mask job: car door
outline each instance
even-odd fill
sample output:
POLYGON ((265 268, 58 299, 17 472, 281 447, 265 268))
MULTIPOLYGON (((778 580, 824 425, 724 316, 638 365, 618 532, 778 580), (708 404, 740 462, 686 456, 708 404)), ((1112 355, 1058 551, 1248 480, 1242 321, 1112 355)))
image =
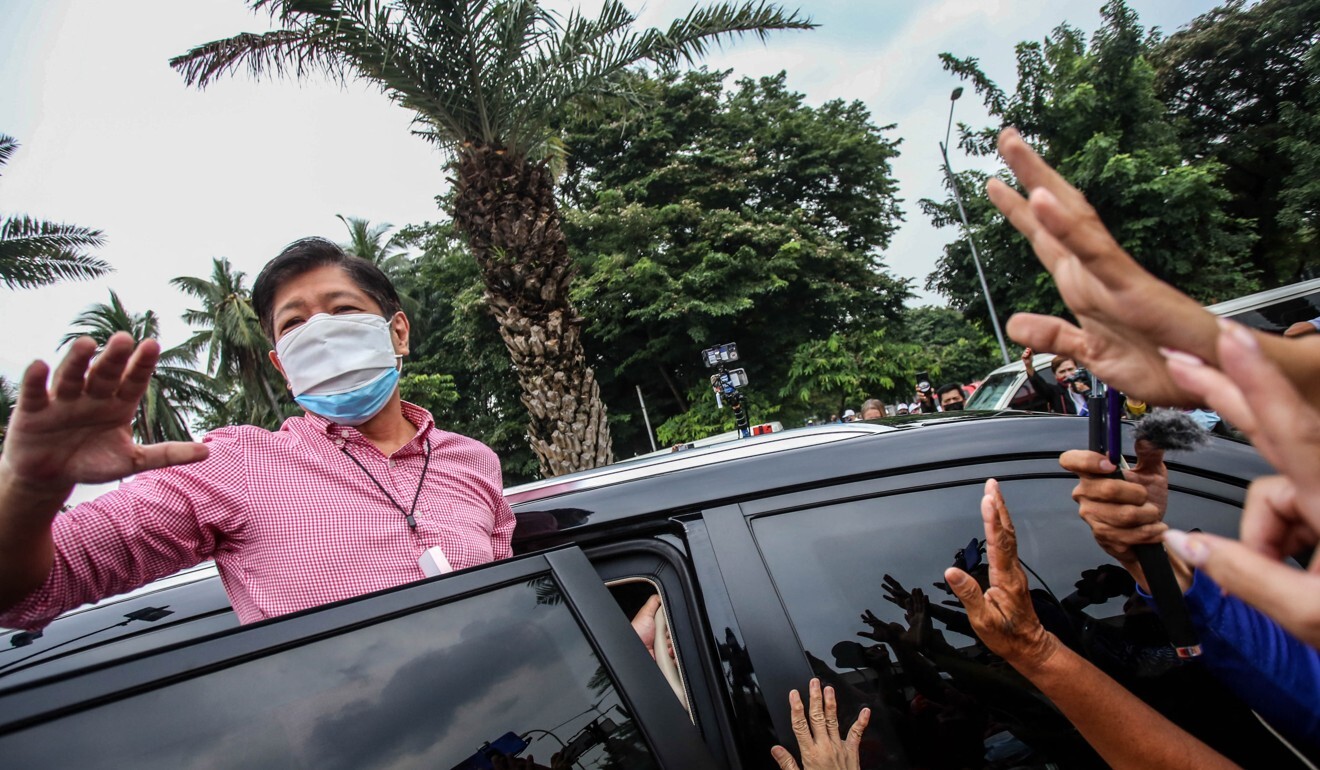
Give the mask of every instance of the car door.
MULTIPOLYGON (((863 767, 1099 768, 1104 766, 1067 721, 1037 691, 977 641, 957 601, 943 587, 943 571, 954 563, 975 574, 985 564, 979 506, 984 478, 998 477, 1015 521, 1022 561, 1032 576, 1033 603, 1047 628, 1169 717, 1247 767, 1298 767, 1298 762, 1271 738, 1245 706, 1197 665, 1182 665, 1172 653, 1157 618, 1132 593, 1132 579, 1096 546, 1069 496, 1076 478, 1060 472, 1054 458, 1002 458, 963 467, 930 468, 706 509, 702 523, 737 622, 739 633, 780 740, 791 740, 786 695, 817 675, 839 693, 841 723, 847 726, 865 704, 874 714, 863 745, 863 767)), ((1169 519, 1174 526, 1226 533, 1236 530, 1243 489, 1225 479, 1176 468, 1171 475, 1169 519)))
POLYGON ((448 575, 203 638, 183 645, 0 691, 0 756, 12 767, 207 768, 244 767, 331 768, 416 767, 473 770, 496 767, 495 755, 535 759, 537 768, 712 768, 716 766, 679 703, 580 549, 565 547, 448 575))

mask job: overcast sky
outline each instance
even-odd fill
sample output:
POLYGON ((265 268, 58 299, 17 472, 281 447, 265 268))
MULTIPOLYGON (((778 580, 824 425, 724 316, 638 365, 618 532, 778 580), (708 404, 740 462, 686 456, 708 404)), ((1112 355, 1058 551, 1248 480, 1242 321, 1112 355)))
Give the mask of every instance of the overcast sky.
MULTIPOLYGON (((105 278, 33 290, 0 290, 0 374, 14 379, 33 358, 53 359, 59 339, 79 312, 116 290, 131 311, 156 310, 166 346, 185 339, 188 327, 178 318, 190 301, 168 284, 177 275, 209 275, 212 257, 227 257, 251 279, 286 243, 309 234, 344 239, 336 213, 400 225, 439 218, 434 199, 445 187, 444 157, 409 131, 410 114, 369 87, 226 78, 203 92, 187 88, 166 61, 198 43, 269 27, 237 0, 0 0, 0 130, 22 143, 0 178, 0 211, 103 229, 108 242, 99 255, 116 268, 105 278)), ((788 83, 814 105, 835 98, 864 101, 878 125, 897 124, 889 136, 903 139, 895 166, 906 219, 884 258, 894 273, 915 279, 923 302, 943 302, 921 288, 951 231, 933 231, 916 206, 917 199, 940 195, 938 141, 943 137, 950 90, 959 82, 940 68, 939 51, 978 57, 990 75, 1008 89, 1014 81, 1013 46, 1021 40, 1042 38, 1064 21, 1090 32, 1098 25, 1101 0, 821 0, 801 6, 821 27, 813 31, 774 34, 767 43, 741 40, 708 57, 707 64, 753 77, 788 70, 788 83)), ((1216 4, 1207 0, 1130 0, 1145 24, 1172 32, 1216 4)), ((687 11, 691 0, 627 1, 647 25, 663 24, 687 11)), ((956 119, 984 125, 985 115, 970 91, 957 106, 956 119)), ((956 169, 973 164, 959 153, 952 160, 956 169)))

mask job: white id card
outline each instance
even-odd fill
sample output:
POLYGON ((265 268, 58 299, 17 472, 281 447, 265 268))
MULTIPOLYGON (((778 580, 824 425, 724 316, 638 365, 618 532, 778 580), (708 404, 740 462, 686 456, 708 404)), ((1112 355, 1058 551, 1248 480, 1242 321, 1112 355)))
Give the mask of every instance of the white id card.
POLYGON ((423 552, 419 559, 419 565, 425 577, 433 577, 453 571, 452 567, 440 546, 434 546, 423 552))

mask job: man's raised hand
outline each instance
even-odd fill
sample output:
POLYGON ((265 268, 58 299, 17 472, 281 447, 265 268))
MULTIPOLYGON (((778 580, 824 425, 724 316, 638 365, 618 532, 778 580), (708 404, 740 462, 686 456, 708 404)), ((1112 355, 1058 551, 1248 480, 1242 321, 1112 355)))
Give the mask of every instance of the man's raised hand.
POLYGON ((207 446, 189 442, 169 442, 142 446, 133 442, 131 426, 141 400, 147 390, 161 349, 154 339, 137 344, 129 334, 120 332, 112 336, 98 356, 95 341, 86 337, 75 340, 52 377, 45 362, 33 362, 22 376, 17 404, 10 418, 0 468, 9 481, 34 492, 65 496, 74 484, 112 481, 141 471, 202 460, 207 456, 207 446))
POLYGON ((1013 128, 1000 133, 999 152, 1030 196, 1028 200, 998 179, 991 179, 987 189, 992 202, 1029 241, 1042 264, 1051 274, 1064 301, 1080 322, 1080 327, 1058 318, 1031 314, 1016 314, 1008 322, 1009 336, 1025 345, 1078 359, 1109 384, 1143 400, 1156 404, 1192 405, 1189 397, 1169 378, 1158 347, 1170 347, 1211 356, 1217 334, 1214 317, 1193 300, 1144 271, 1115 241, 1084 197, 1036 154, 1013 128))

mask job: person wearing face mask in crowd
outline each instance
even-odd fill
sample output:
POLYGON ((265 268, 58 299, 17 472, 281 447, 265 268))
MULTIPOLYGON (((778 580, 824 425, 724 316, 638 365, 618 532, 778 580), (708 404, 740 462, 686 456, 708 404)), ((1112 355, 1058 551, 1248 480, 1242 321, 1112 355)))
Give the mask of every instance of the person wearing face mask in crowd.
POLYGON ((159 344, 117 333, 99 354, 92 339, 77 339, 47 388, 48 368, 37 361, 24 374, 0 464, 0 626, 36 629, 68 609, 125 591, 213 558, 240 622, 251 622, 422 579, 424 555, 432 571, 466 568, 509 556, 514 517, 503 497, 500 464, 495 452, 473 439, 438 429, 428 411, 400 400, 398 381, 402 357, 409 352, 409 323, 393 287, 378 267, 318 238, 293 243, 265 267, 253 287, 253 308, 275 348, 270 355, 305 414, 287 419, 278 431, 239 425, 213 431, 200 443, 133 444, 130 425, 159 354, 159 344), (76 484, 111 481, 134 475, 116 490, 58 515, 76 484))
POLYGON ((966 396, 965 392, 961 386, 955 383, 948 383, 938 388, 936 392, 939 402, 942 411, 955 411, 964 409, 966 400, 966 396))

